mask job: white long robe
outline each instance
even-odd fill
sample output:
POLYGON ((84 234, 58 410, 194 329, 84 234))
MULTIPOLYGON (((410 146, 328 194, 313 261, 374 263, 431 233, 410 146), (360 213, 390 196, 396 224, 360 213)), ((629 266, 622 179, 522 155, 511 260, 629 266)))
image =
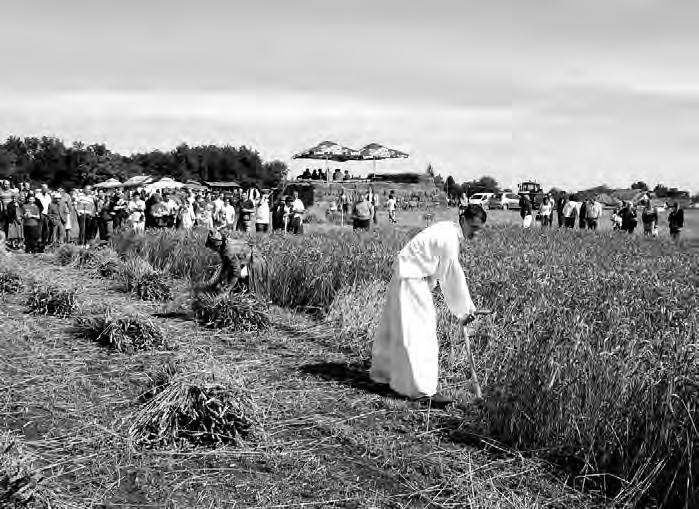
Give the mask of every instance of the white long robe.
POLYGON ((476 308, 471 298, 462 268, 458 259, 460 244, 463 235, 459 226, 452 222, 444 221, 433 224, 414 237, 399 253, 394 264, 394 273, 388 289, 381 319, 372 347, 371 379, 378 383, 388 383, 394 391, 411 398, 434 395, 437 391, 438 377, 438 342, 436 334, 436 315, 431 291, 438 281, 450 311, 458 317, 475 312, 476 308))

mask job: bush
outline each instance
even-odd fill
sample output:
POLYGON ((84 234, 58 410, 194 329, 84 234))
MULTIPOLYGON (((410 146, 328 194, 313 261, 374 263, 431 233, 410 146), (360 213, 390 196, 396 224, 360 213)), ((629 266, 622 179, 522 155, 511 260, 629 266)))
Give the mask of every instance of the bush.
POLYGON ((137 315, 127 315, 116 318, 109 309, 102 314, 89 317, 80 317, 75 320, 75 325, 84 337, 121 352, 131 353, 135 351, 168 348, 168 344, 161 329, 151 321, 137 315))
POLYGON ((31 294, 27 302, 27 306, 32 313, 36 314, 51 315, 64 318, 70 316, 76 308, 76 291, 72 288, 67 288, 50 284, 51 283, 34 282, 31 289, 31 294))
POLYGON ((242 330, 247 331, 268 329, 270 325, 270 320, 266 311, 267 307, 264 302, 253 294, 247 293, 226 292, 221 294, 202 293, 195 295, 192 304, 194 315, 197 321, 205 327, 214 328, 229 328, 233 330, 242 330))

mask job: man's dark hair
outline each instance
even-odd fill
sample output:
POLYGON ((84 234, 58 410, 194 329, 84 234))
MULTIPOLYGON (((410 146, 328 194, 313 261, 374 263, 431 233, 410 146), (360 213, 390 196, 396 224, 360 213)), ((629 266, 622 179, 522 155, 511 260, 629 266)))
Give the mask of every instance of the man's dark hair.
POLYGON ((470 220, 475 218, 479 218, 484 224, 487 219, 487 214, 483 207, 479 205, 473 204, 468 205, 460 208, 459 215, 465 219, 470 220))

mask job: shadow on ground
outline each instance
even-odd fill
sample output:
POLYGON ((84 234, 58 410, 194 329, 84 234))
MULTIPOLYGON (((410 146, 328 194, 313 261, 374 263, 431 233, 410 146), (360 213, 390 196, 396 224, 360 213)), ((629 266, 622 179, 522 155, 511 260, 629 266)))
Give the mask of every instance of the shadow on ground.
POLYGON ((372 381, 369 376, 367 362, 348 363, 334 362, 322 362, 303 365, 299 368, 301 372, 308 374, 327 380, 335 381, 362 391, 397 399, 406 399, 400 395, 391 390, 389 386, 385 384, 378 384, 372 381))

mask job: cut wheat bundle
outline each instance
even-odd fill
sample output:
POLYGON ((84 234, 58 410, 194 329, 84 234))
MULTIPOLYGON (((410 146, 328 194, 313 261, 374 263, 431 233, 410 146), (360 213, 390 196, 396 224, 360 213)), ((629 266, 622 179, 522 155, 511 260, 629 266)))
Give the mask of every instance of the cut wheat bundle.
POLYGON ((13 294, 18 293, 24 288, 24 281, 21 275, 19 268, 12 264, 3 262, 0 266, 0 295, 7 294, 13 294))
POLYGON ((146 260, 137 257, 133 257, 126 260, 120 267, 120 275, 126 291, 136 294, 140 299, 150 301, 166 301, 172 299, 172 290, 167 281, 166 276, 162 273, 155 270, 146 260))
POLYGON ((76 310, 76 290, 73 288, 63 287, 38 281, 34 281, 32 285, 30 296, 27 301, 27 306, 30 312, 35 314, 50 315, 64 318, 69 316, 76 310))
POLYGON ((270 321, 266 303, 254 294, 230 291, 221 294, 201 293, 194 296, 192 307, 196 320, 202 325, 209 328, 228 328, 233 330, 252 331, 269 329, 270 321))
POLYGON ((103 314, 85 317, 78 317, 75 321, 75 325, 81 335, 102 345, 123 352, 130 353, 137 351, 159 349, 171 349, 161 328, 150 320, 135 314, 128 314, 121 316, 115 316, 108 308, 103 314))
POLYGON ((253 428, 259 421, 259 410, 250 395, 243 389, 232 384, 228 386, 203 381, 200 374, 187 374, 173 376, 166 382, 156 386, 148 395, 149 401, 133 418, 128 432, 134 444, 154 447, 162 445, 185 445, 183 442, 199 446, 214 446, 226 444, 241 445, 243 441, 252 437, 253 428))

